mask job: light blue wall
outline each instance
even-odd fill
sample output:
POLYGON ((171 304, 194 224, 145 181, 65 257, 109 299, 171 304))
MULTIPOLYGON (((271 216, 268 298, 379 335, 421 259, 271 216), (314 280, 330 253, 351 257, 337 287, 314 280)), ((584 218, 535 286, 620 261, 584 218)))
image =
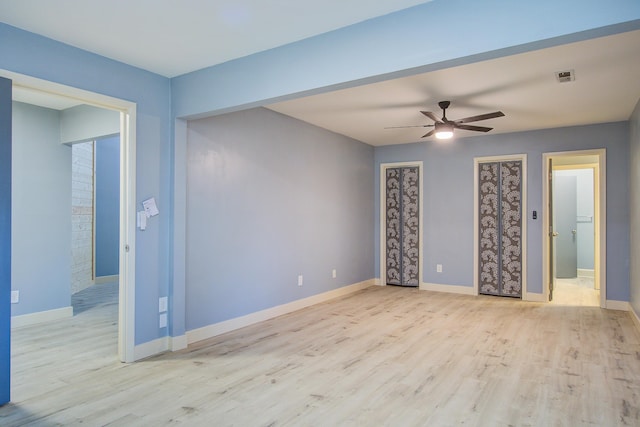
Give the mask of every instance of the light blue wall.
MULTIPOLYGON (((169 206, 171 177, 170 110, 171 106, 170 79, 130 66, 0 23, 0 68, 54 82, 135 102, 137 106, 136 141, 137 150, 136 165, 137 169, 136 184, 137 200, 141 201, 153 195, 161 208, 169 206)), ((135 343, 141 344, 166 335, 166 331, 158 329, 158 297, 167 295, 169 282, 169 260, 170 216, 168 211, 149 224, 145 232, 137 232, 136 251, 136 312, 135 343)))
POLYGON ((379 276, 380 261, 379 256, 379 163, 420 160, 424 161, 424 282, 449 285, 473 286, 473 243, 474 157, 514 154, 527 154, 527 274, 528 292, 542 293, 542 217, 532 221, 532 210, 542 213, 542 153, 601 148, 606 148, 607 190, 607 299, 627 301, 629 297, 629 246, 628 159, 629 141, 628 123, 619 123, 554 129, 510 134, 486 135, 457 139, 447 143, 429 142, 375 148, 375 239, 376 249, 375 275, 379 276), (436 273, 436 264, 443 264, 443 273, 436 273))
POLYGON ((348 86, 483 60, 631 29, 640 28, 640 2, 633 0, 598 1, 566 0, 507 1, 503 0, 435 0, 424 4, 280 47, 191 73, 172 79, 174 117, 204 116, 212 112, 233 111, 250 106, 262 105, 264 100, 280 100, 304 94, 317 93, 348 86))
POLYGON ((118 275, 119 269, 119 250, 120 176, 120 136, 98 139, 95 144, 95 252, 95 277, 118 275))
MULTIPOLYGON (((370 20, 345 28, 191 73, 171 79, 173 118, 193 119, 265 105, 269 102, 371 82, 438 69, 640 28, 640 4, 634 0, 618 0, 610 2, 572 0, 559 3, 553 0, 522 2, 455 0, 436 0, 413 8, 370 20), (439 37, 444 37, 444 42, 433 42, 439 37)), ((185 332, 185 319, 191 308, 185 302, 187 212, 186 201, 187 125, 185 120, 175 120, 173 154, 175 161, 171 176, 174 186, 172 214, 176 220, 171 238, 171 321, 169 329, 173 337, 185 332)), ((468 277, 463 271, 448 270, 451 283, 465 283, 468 277)), ((457 219, 473 221, 454 209, 450 214, 457 219)), ((470 251, 470 243, 463 242, 463 251, 470 251)), ((433 251, 438 243, 431 243, 433 251)), ((451 230, 455 234, 461 231, 451 230)))
POLYGON ((630 266, 630 302, 636 314, 640 316, 640 206, 640 100, 639 100, 631 117, 629 128, 630 128, 630 171, 629 175, 630 181, 629 195, 630 211, 630 257, 631 261, 630 266))
POLYGON ((12 316, 62 308, 70 306, 71 258, 71 147, 59 143, 59 111, 13 102, 13 115, 12 250, 12 289, 20 291, 20 302, 12 305, 12 316))
POLYGON ((10 81, 0 77, 0 406, 10 401, 10 361, 11 357, 10 340, 10 322, 11 260, 11 216, 12 144, 11 137, 12 129, 11 125, 12 119, 12 87, 10 81))
POLYGON ((188 132, 187 250, 186 329, 190 330, 373 278, 373 197, 371 183, 373 179, 373 148, 369 146, 266 109, 255 109, 190 122, 188 132), (299 273, 304 277, 303 287, 296 285, 299 273), (337 279, 332 278, 332 269, 337 269, 337 279))
MULTIPOLYGON (((162 214, 143 232, 137 232, 136 259, 136 318, 135 341, 138 345, 166 335, 158 328, 157 298, 172 292, 170 326, 184 322, 186 307, 184 303, 184 239, 185 187, 186 167, 185 158, 186 136, 171 141, 171 131, 182 134, 184 125, 173 121, 177 117, 196 116, 203 117, 212 112, 233 111, 260 105, 267 99, 283 99, 303 93, 315 93, 395 76, 406 75, 617 32, 640 28, 640 2, 633 0, 616 0, 611 2, 570 0, 563 2, 548 0, 525 2, 454 0, 437 0, 412 9, 389 15, 170 80, 154 74, 0 23, 0 68, 75 87, 137 102, 137 201, 155 196, 162 214), (445 42, 431 42, 445 35, 445 42), (172 224, 174 216, 179 220, 172 224)), ((180 326, 171 333, 180 335, 184 329, 180 326)))

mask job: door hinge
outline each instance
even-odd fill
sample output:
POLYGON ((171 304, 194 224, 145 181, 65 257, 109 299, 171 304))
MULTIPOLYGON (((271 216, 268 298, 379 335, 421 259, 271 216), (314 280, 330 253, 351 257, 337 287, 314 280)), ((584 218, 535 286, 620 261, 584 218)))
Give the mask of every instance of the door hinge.
POLYGON ((124 251, 128 253, 130 250, 130 246, 127 244, 126 244, 124 249, 126 250, 124 251))

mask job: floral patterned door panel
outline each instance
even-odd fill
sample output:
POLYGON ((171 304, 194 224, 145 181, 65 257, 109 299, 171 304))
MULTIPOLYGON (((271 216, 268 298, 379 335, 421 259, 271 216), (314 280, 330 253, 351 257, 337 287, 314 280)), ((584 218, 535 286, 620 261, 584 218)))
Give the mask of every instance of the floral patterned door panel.
POLYGON ((479 293, 484 294, 514 297, 521 297, 522 291, 522 245, 521 241, 522 221, 521 203, 522 187, 521 181, 522 167, 522 161, 505 161, 501 162, 481 163, 479 169, 479 293))
POLYGON ((414 287, 419 286, 419 214, 419 167, 386 168, 386 284, 414 287))

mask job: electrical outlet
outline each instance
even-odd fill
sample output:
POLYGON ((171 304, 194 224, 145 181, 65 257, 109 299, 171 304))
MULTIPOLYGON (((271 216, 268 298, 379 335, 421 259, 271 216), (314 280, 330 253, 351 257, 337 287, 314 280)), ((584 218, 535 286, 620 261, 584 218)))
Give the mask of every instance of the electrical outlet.
POLYGON ((303 286, 303 275, 299 275, 298 278, 298 286, 303 286))
POLYGON ((160 297, 159 300, 159 313, 163 313, 168 311, 168 297, 164 296, 166 297, 160 297))
POLYGON ((442 264, 437 264, 436 267, 436 272, 441 273, 442 273, 442 268, 443 268, 442 264))
POLYGON ((15 291, 11 291, 11 304, 15 304, 19 303, 19 291, 17 290, 13 290, 15 291))
POLYGON ((337 276, 337 271, 338 270, 334 269, 332 271, 332 278, 334 278, 334 280, 337 276))
POLYGON ((161 313, 159 317, 159 328, 163 328, 167 327, 167 313, 161 313))

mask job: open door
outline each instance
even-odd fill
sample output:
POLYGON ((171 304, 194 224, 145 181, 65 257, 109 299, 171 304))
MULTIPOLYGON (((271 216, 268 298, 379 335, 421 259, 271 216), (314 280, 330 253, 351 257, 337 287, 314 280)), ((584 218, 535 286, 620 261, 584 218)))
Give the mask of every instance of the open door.
POLYGON ((548 245, 549 249, 548 251, 549 259, 548 257, 549 274, 548 285, 549 293, 548 297, 549 301, 553 301, 553 296, 555 272, 554 239, 558 234, 554 231, 553 196, 553 161, 551 157, 548 160, 548 212, 547 210, 549 228, 548 233, 548 245))
POLYGON ((10 401, 10 335, 11 313, 10 299, 11 289, 11 207, 12 149, 11 129, 12 119, 12 80, 0 77, 0 406, 10 401))
MULTIPOLYGON (((560 261, 558 252, 562 249, 558 240, 563 233, 567 236, 572 246, 577 246, 577 268, 571 267, 570 275, 574 277, 579 272, 578 278, 587 279, 593 275, 594 290, 599 291, 599 295, 587 295, 589 301, 599 298, 599 307, 607 308, 606 291, 606 149, 601 149, 543 153, 543 204, 544 208, 542 234, 543 299, 551 301, 559 298, 556 278, 561 276, 558 265, 560 261), (558 180, 555 178, 562 176, 577 176, 577 200, 574 196, 570 197, 576 205, 576 212, 570 214, 572 222, 564 226, 559 222, 560 212, 563 197, 559 192, 558 180), (592 174, 577 174, 568 172, 578 169, 592 169, 592 174), (592 195, 586 198, 582 197, 591 185, 593 189, 592 195), (593 263, 588 265, 585 261, 589 257, 593 257, 593 263), (591 229, 585 224, 592 223, 591 229), (589 246, 593 248, 589 254, 589 246), (588 237, 592 235, 592 240, 588 237)), ((580 284, 588 288, 590 284, 588 280, 575 280, 580 284)), ((565 301, 565 292, 560 300, 565 301)), ((586 301, 583 297, 582 304, 586 301)))
POLYGON ((553 194, 555 197, 554 213, 555 217, 554 225, 554 229, 556 233, 555 246, 556 263, 555 270, 557 278, 577 278, 578 262, 577 237, 577 178, 574 176, 564 176, 556 174, 554 177, 554 183, 553 194))

